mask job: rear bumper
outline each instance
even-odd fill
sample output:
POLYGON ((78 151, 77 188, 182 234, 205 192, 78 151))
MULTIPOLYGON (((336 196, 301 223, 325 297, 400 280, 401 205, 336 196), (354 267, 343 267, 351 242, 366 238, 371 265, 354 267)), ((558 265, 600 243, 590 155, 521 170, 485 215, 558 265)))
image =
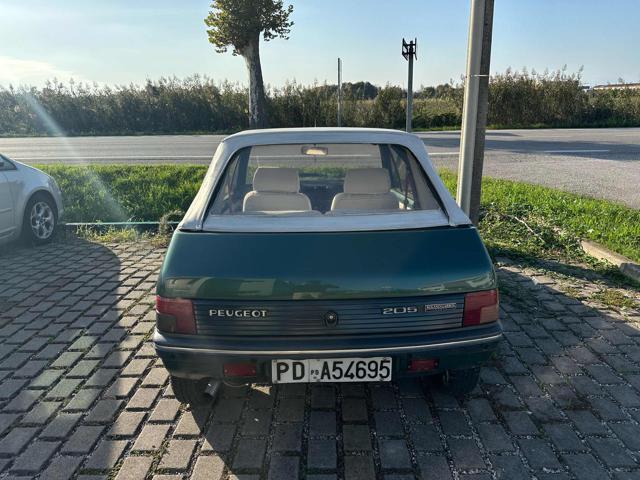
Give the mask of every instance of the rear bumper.
POLYGON ((153 337, 157 352, 166 367, 172 375, 187 378, 223 378, 223 364, 230 362, 252 362, 256 364, 257 376, 242 380, 253 382, 271 382, 271 359, 333 358, 387 356, 393 357, 393 378, 425 375, 406 371, 412 359, 434 358, 438 360, 438 368, 427 373, 438 373, 448 369, 468 368, 482 365, 495 350, 502 336, 501 323, 496 323, 475 327, 460 328, 426 335, 341 337, 337 338, 291 338, 218 338, 193 335, 167 335, 156 330, 153 337))

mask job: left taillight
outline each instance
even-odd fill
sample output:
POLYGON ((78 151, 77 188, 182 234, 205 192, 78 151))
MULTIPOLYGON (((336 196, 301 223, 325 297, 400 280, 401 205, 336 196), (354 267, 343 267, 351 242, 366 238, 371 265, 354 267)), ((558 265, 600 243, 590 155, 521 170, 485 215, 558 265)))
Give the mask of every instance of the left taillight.
POLYGON ((478 325, 497 321, 499 316, 499 298, 498 289, 485 291, 475 292, 466 294, 465 298, 463 320, 463 326, 469 326, 478 325))
POLYGON ((171 333, 196 334, 196 325, 192 301, 188 299, 168 298, 157 296, 156 301, 157 327, 160 331, 171 333))

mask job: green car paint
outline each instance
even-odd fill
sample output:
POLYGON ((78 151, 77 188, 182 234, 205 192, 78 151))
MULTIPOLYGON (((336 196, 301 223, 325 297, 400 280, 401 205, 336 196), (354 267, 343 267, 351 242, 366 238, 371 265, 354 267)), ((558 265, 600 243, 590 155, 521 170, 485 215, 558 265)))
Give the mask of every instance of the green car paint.
POLYGON ((436 295, 496 289, 496 276, 489 256, 475 227, 439 227, 430 229, 319 233, 223 233, 176 231, 167 252, 158 282, 157 294, 164 297, 223 300, 241 300, 356 299, 436 295))

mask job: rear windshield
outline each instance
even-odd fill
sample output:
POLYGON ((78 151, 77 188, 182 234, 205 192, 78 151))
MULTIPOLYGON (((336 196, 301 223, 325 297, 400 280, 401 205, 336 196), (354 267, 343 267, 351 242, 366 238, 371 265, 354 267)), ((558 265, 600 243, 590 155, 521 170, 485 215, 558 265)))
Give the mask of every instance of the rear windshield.
POLYGON ((439 202, 431 185, 419 163, 409 150, 402 146, 385 144, 288 144, 247 147, 237 152, 229 162, 217 187, 209 212, 213 215, 297 215, 301 216, 354 214, 399 213, 417 210, 440 210, 439 202))

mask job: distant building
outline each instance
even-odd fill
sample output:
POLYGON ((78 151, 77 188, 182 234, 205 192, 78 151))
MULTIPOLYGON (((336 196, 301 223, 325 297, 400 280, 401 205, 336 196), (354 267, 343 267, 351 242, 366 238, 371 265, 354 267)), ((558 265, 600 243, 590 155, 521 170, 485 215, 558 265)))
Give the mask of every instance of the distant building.
POLYGON ((616 84, 609 84, 595 85, 592 90, 609 90, 632 89, 640 89, 640 83, 620 83, 616 84))

